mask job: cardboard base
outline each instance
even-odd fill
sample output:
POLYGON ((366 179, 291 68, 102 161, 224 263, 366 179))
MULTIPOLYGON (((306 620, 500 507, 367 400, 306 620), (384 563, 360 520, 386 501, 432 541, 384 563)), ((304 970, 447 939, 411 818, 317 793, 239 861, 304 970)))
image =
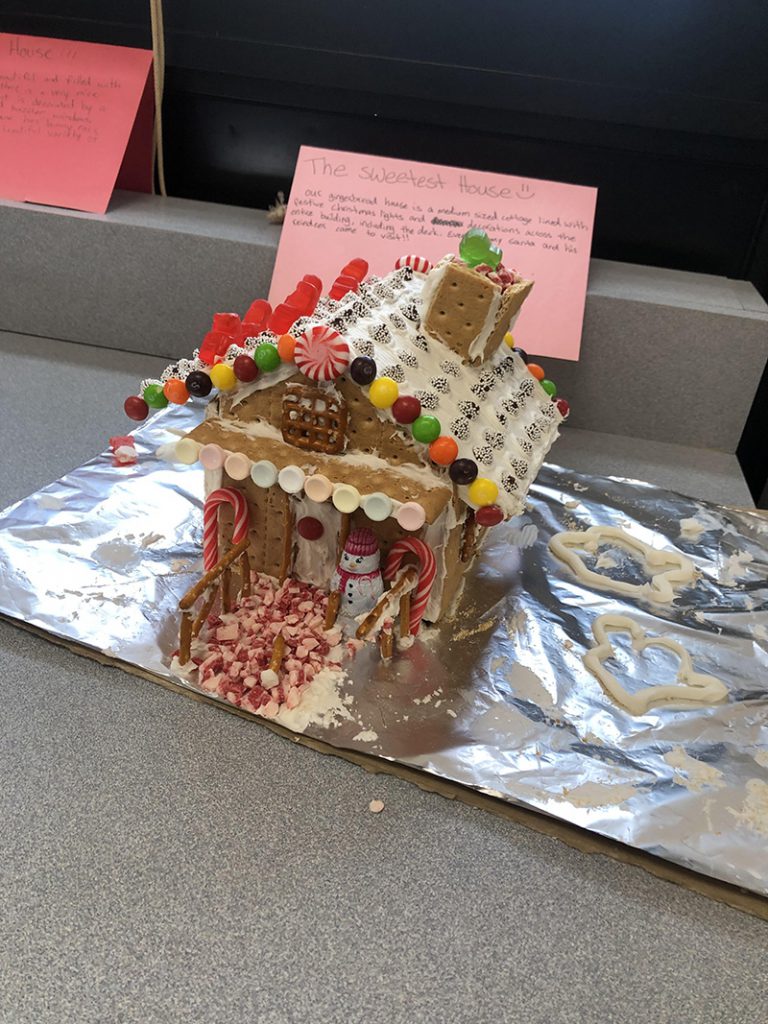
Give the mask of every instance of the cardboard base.
POLYGON ((350 749, 340 748, 303 734, 295 733, 272 721, 258 717, 135 666, 83 645, 70 642, 20 620, 0 615, 0 619, 65 648, 74 653, 147 680, 175 693, 251 721, 286 739, 327 755, 339 757, 370 772, 393 775, 422 789, 491 813, 556 839, 584 853, 607 856, 617 861, 643 869, 651 875, 768 921, 768 899, 735 886, 722 882, 533 810, 509 803, 420 770, 350 749))

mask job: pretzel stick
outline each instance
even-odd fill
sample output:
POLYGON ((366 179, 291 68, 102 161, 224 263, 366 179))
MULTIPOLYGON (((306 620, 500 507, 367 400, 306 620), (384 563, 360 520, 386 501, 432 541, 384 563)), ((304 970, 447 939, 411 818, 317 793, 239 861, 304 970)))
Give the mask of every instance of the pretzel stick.
POLYGON ((475 551, 477 527, 474 511, 469 511, 463 527, 461 547, 460 550, 460 561, 463 563, 470 561, 475 551))
POLYGON ((190 660, 192 633, 192 618, 190 612, 185 610, 182 615, 180 635, 180 644, 178 660, 181 665, 185 665, 190 660))
POLYGON ((363 640, 377 624, 382 615, 390 605, 394 601, 405 593, 409 593, 418 585, 419 571, 415 565, 408 565, 402 571, 389 590, 384 593, 370 613, 366 617, 356 631, 356 637, 363 640))
POLYGON ((241 582, 240 587, 240 593, 241 597, 249 597, 251 593, 251 568, 247 548, 243 552, 240 561, 241 582))
POLYGON ((230 585, 231 581, 231 568, 228 566, 223 569, 221 581, 222 603, 223 609, 225 613, 229 613, 232 607, 231 598, 231 589, 230 585))
POLYGON ((332 591, 329 595, 327 608, 325 617, 324 626, 326 630, 331 629, 337 619, 340 602, 340 591, 332 591))
POLYGON ((197 637, 212 608, 217 596, 217 587, 211 587, 210 591, 198 615, 193 624, 192 633, 193 638, 197 637))
POLYGON ((406 637, 410 635, 410 611, 411 603, 410 590, 400 598, 400 631, 401 637, 406 637))
POLYGON ((198 582, 184 596, 179 603, 179 608, 183 611, 190 608, 210 585, 217 580, 224 568, 232 563, 245 549, 248 545, 248 538, 246 537, 227 552, 213 568, 204 574, 198 582))
POLYGON ((282 634, 278 634, 275 639, 272 652, 269 668, 277 674, 281 666, 285 651, 285 641, 282 634))
POLYGON ((293 547, 293 538, 294 516, 293 509, 288 498, 288 504, 286 518, 284 541, 283 554, 280 569, 280 582, 284 582, 289 574, 291 567, 293 547))
POLYGON ((387 660, 391 658, 393 653, 393 632, 390 624, 389 629, 385 623, 379 636, 379 648, 382 659, 387 660))

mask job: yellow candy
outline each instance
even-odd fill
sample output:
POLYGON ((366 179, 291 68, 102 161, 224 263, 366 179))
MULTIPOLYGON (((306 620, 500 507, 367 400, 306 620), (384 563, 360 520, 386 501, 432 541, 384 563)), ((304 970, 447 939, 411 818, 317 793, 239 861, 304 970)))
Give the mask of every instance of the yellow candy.
POLYGON ((476 506, 481 507, 493 504, 498 496, 498 487, 493 481, 486 478, 477 477, 468 488, 468 497, 470 502, 476 506))
POLYGON ((397 399, 399 395, 399 391, 398 384, 390 378, 386 377, 380 377, 371 384, 369 392, 369 398, 371 402, 376 408, 383 409, 391 407, 397 399))
POLYGON ((220 391, 231 391, 235 386, 237 381, 234 371, 227 363, 220 363, 215 365, 210 369, 209 374, 213 385, 220 391))
POLYGON ((511 348, 515 348, 515 341, 512 334, 508 331, 504 336, 504 341, 507 346, 511 348))

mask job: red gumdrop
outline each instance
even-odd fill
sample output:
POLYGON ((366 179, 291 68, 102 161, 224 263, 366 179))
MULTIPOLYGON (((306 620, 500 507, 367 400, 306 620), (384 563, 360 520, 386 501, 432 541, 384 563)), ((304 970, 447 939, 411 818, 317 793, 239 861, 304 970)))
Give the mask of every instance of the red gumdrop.
POLYGON ((504 520, 504 514, 500 508, 496 505, 488 505, 480 508, 475 512, 475 519, 478 525, 486 527, 495 526, 504 520))
POLYGON ((225 334, 238 334, 240 330, 241 322, 239 315, 235 313, 218 312, 214 314, 213 319, 212 330, 221 332, 225 334))
POLYGON ((307 274, 302 278, 303 282, 308 283, 315 287, 318 293, 318 294, 322 294, 323 287, 321 279, 315 275, 307 274))
POLYGON ((361 258, 356 258, 349 262, 342 270, 340 276, 348 276, 356 280, 358 283, 362 281, 368 273, 369 265, 367 261, 361 258))
POLYGON ((272 310, 270 303, 266 300, 262 299, 257 299, 251 305, 242 320, 258 325, 259 332, 265 329, 272 310))
POLYGON ((250 337, 258 336, 263 331, 263 327, 258 324, 246 321, 242 321, 241 327, 237 343, 242 346, 245 340, 250 337))
POLYGON ((297 286, 297 290, 300 288, 305 291, 309 296, 311 292, 310 307, 310 313, 313 312, 321 295, 322 289, 322 285, 316 277, 313 281, 303 279, 297 286))
POLYGON ((341 298, 348 292, 352 290, 356 291, 360 283, 355 278, 341 274, 335 281, 329 293, 329 298, 337 300, 341 298))
POLYGON ((313 311, 319 297, 319 290, 312 283, 305 281, 299 281, 296 286, 293 292, 285 302, 290 305, 294 304, 293 300, 295 299, 297 305, 301 302, 301 308, 309 312, 313 311))
POLYGON ((235 343, 236 339, 232 336, 221 332, 212 330, 207 333, 200 347, 199 354, 200 359, 208 365, 213 365, 215 361, 216 356, 223 356, 231 344, 235 343))
POLYGON ((322 523, 317 518, 310 516, 305 516, 298 520, 297 525, 297 531, 302 538, 308 540, 313 541, 318 539, 324 534, 324 528, 322 523))
POLYGON ((308 293, 302 290, 298 286, 285 300, 284 304, 294 308, 299 315, 308 315, 310 311, 314 295, 311 287, 308 293))
POLYGON ((556 404, 559 412, 565 418, 569 415, 570 409, 570 405, 566 400, 561 398, 557 400, 556 404))
POLYGON ((138 421, 142 421, 147 418, 149 411, 149 407, 146 401, 139 396, 129 396, 124 403, 124 410, 127 416, 133 420, 138 421))
POLYGON ((278 336, 289 332, 294 322, 299 318, 299 314, 296 308, 281 302, 275 309, 270 316, 268 323, 268 329, 278 336))

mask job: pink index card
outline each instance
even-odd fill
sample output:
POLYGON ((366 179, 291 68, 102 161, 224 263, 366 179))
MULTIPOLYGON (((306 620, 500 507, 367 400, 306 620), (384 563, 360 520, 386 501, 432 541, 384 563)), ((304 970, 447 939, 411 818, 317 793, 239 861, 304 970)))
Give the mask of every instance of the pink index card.
POLYGON ((142 138, 132 131, 147 85, 152 62, 152 51, 109 45, 0 33, 0 197, 100 213, 106 210, 129 143, 138 153, 142 171, 137 174, 136 161, 131 159, 134 181, 151 181, 151 117, 141 119, 142 138))
POLYGON ((300 150, 270 291, 272 307, 283 300, 307 272, 321 277, 326 294, 343 266, 355 256, 368 260, 371 273, 382 275, 392 270, 398 257, 413 253, 434 262, 447 253, 457 253, 461 236, 471 227, 481 227, 502 250, 504 265, 537 282, 521 311, 514 333, 517 344, 533 354, 575 360, 579 354, 597 192, 595 188, 303 146, 300 150))

